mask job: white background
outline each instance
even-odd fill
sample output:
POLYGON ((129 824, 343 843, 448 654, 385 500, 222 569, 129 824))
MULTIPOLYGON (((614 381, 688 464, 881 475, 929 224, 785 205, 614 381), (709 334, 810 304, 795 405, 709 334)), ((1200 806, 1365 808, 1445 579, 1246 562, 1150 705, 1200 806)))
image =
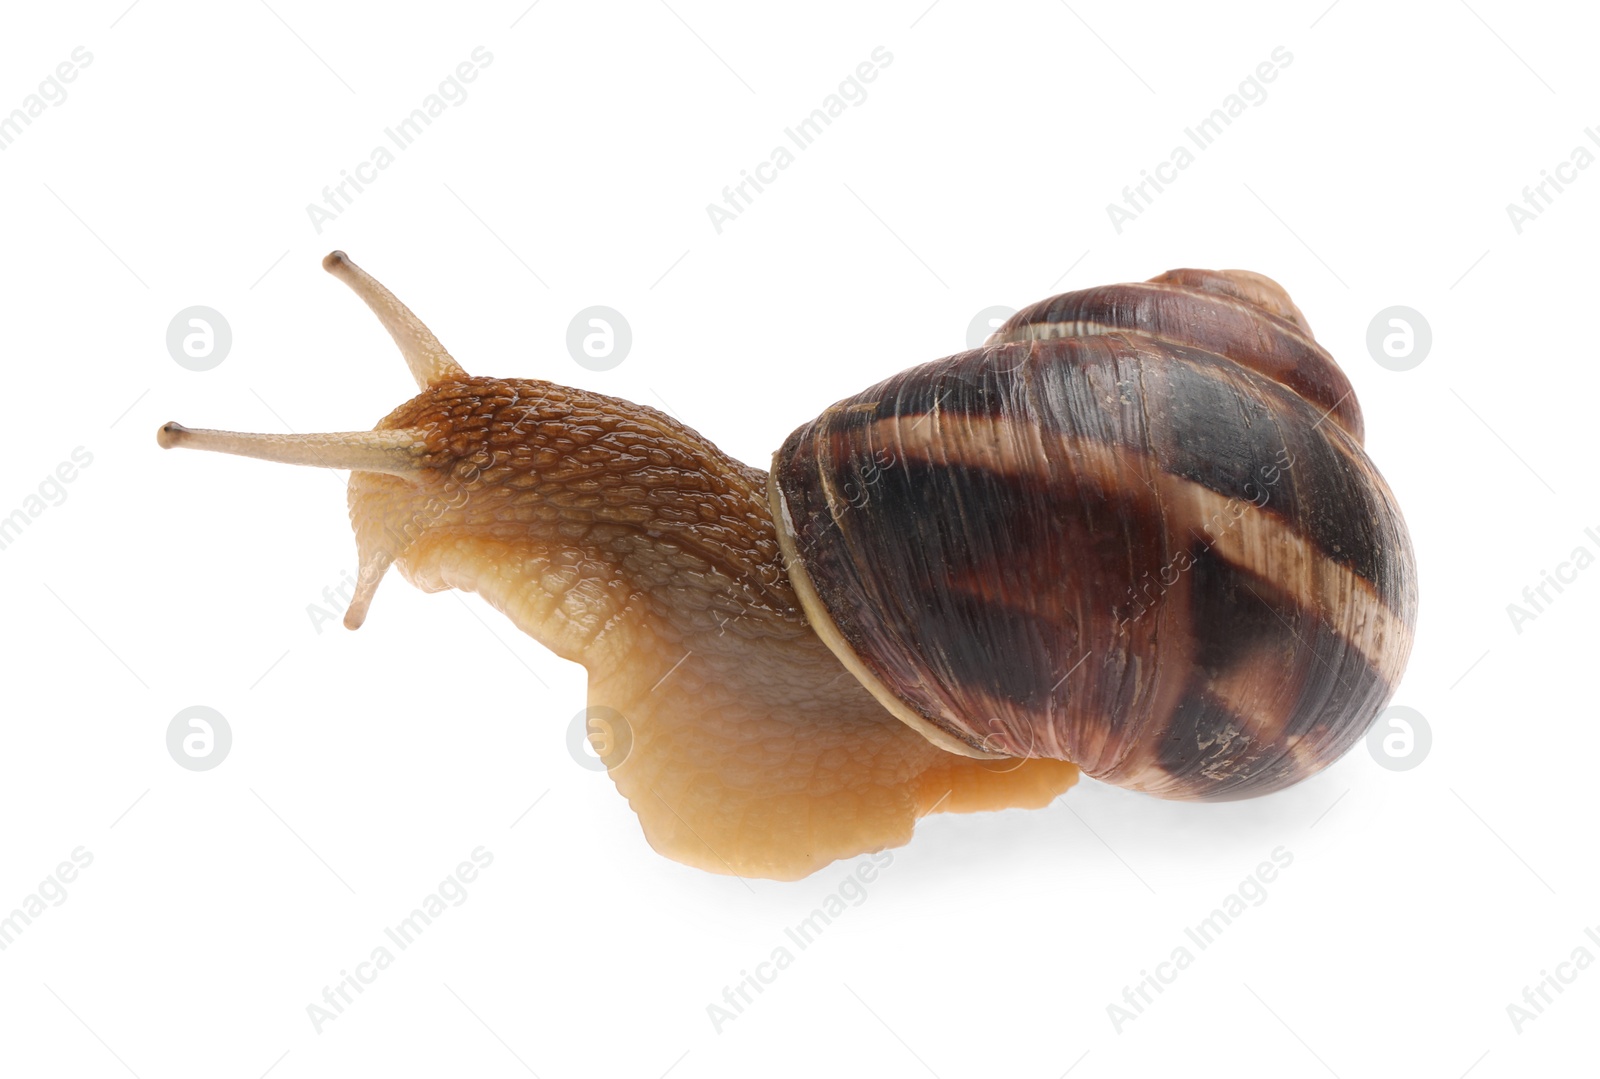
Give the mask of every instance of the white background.
POLYGON ((1600 967, 1587 969, 1519 1032, 1506 1009, 1600 927, 1600 879, 1593 862, 1597 569, 1586 570, 1519 632, 1506 607, 1593 539, 1595 237, 1600 169, 1588 169, 1518 234, 1506 212, 1597 125, 1593 18, 1575 6, 1463 2, 1122 5, 1103 0, 765 5, 678 1, 367 5, 114 3, 8 6, 0 46, 0 112, 15 107, 80 44, 94 60, 0 156, 0 329, 7 384, 0 516, 18 507, 80 445, 94 460, 0 557, 7 704, 0 761, 0 913, 19 903, 80 845, 94 861, 0 956, 0 1071, 83 1076, 585 1075, 1294 1076, 1591 1074, 1600 967), (752 464, 822 406, 908 365, 960 350, 977 311, 1188 265, 1255 269, 1283 282, 1356 385, 1376 460, 1403 504, 1419 555, 1422 602, 1415 654, 1395 700, 1426 716, 1433 747, 1413 771, 1383 769, 1364 745, 1316 778, 1268 799, 1216 806, 1165 803, 1087 781, 1044 811, 930 818, 849 911, 720 1032, 707 1011, 852 871, 846 862, 793 885, 710 876, 658 857, 604 775, 578 766, 566 745, 585 682, 473 596, 419 594, 391 573, 358 634, 306 614, 355 565, 340 475, 156 448, 160 422, 262 431, 364 429, 415 391, 400 358, 366 309, 317 262, 342 247, 422 315, 470 372, 565 380, 667 409, 752 464), (495 856, 468 894, 319 1034, 305 1010, 480 844, 495 856), (719 235, 705 211, 880 44, 894 60, 847 113, 719 235), (494 59, 454 106, 319 235, 305 211, 480 44, 494 59), (1253 105, 1120 235, 1105 212, 1280 45, 1294 58, 1253 105), (1251 907, 1120 1032, 1107 1010, 1279 846, 1294 860, 1251 907), (632 324, 633 350, 614 371, 585 371, 567 354, 567 322, 590 304, 614 306, 632 324), (180 769, 165 748, 169 720, 196 703, 226 715, 234 745, 215 771, 180 769), (234 346, 214 371, 180 368, 164 343, 174 313, 201 303, 226 316, 234 346), (1434 341, 1420 367, 1391 372, 1367 353, 1367 323, 1396 303, 1423 313, 1434 341))

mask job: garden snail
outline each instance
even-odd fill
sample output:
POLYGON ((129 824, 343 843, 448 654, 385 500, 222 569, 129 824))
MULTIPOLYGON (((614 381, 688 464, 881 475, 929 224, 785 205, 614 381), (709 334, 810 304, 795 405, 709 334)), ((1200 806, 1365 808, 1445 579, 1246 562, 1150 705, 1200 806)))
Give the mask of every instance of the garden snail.
MULTIPOLYGON (((542 644, 588 668, 590 702, 624 716, 632 746, 604 760, 658 852, 714 872, 794 880, 836 859, 908 842, 916 819, 931 812, 1044 806, 1086 774, 1163 797, 1219 801, 1276 791, 1329 765, 1359 739, 1391 695, 1410 651, 1417 598, 1412 547, 1393 496, 1362 450, 1362 419, 1348 382, 1279 285, 1252 272, 1176 270, 1149 281, 1063 294, 1018 311, 982 347, 909 369, 829 408, 782 443, 769 474, 732 460, 695 432, 654 409, 545 381, 468 376, 406 306, 338 251, 323 262, 379 315, 422 390, 367 432, 309 435, 240 434, 162 426, 159 443, 351 470, 348 505, 360 553, 359 585, 344 622, 359 627, 390 563, 420 589, 476 591, 542 644)), ((493 702, 494 686, 472 685, 471 702, 493 702)))

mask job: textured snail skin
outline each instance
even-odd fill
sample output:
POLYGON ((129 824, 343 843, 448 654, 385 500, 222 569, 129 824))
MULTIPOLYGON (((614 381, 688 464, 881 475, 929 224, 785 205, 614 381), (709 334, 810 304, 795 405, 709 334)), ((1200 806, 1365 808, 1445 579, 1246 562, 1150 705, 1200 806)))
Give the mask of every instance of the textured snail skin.
MULTIPOLYGON (((915 819, 929 812, 1045 805, 1078 778, 1075 766, 1059 761, 976 761, 943 751, 881 709, 810 630, 784 570, 776 532, 766 511, 766 474, 733 460, 668 415, 623 400, 540 381, 469 377, 439 384, 389 415, 378 426, 422 432, 430 481, 419 489, 396 477, 355 471, 350 484, 351 518, 363 552, 381 548, 434 500, 436 514, 396 562, 404 577, 426 592, 452 588, 479 593, 526 633, 589 671, 589 706, 613 709, 627 727, 607 768, 658 852, 710 871, 780 879, 801 877, 836 859, 909 841, 915 819)), ((502 707, 516 690, 479 685, 475 694, 486 707, 502 707)))
POLYGON ((1275 791, 1325 768, 1360 739, 1392 694, 1410 652, 1417 599, 1413 553, 1397 504, 1361 447, 1361 417, 1348 383, 1280 288, 1259 274, 1178 270, 1147 283, 1086 290, 1034 304, 1009 320, 984 347, 906 371, 837 404, 794 433, 774 457, 773 496, 813 625, 878 698, 909 723, 960 741, 973 753, 1070 759, 1095 778, 1166 797, 1223 801, 1275 791))
MULTIPOLYGON (((469 376, 414 314, 339 251, 323 262, 371 307, 400 349, 421 391, 367 432, 266 436, 163 425, 158 443, 351 470, 348 506, 360 556, 359 583, 344 624, 359 627, 390 564, 420 589, 476 591, 527 634, 589 672, 589 706, 614 710, 625 730, 603 759, 656 851, 712 872, 795 880, 834 860, 909 842, 916 820, 931 813, 1045 806, 1079 778, 1078 760, 1115 782, 1181 797, 1227 797, 1281 786, 1338 756, 1386 698, 1405 660, 1415 602, 1409 547, 1388 491, 1361 453, 1354 401, 1281 289, 1255 275, 1177 271, 1163 287, 1207 290, 1224 308, 1175 308, 1169 298, 1118 293, 1114 304, 1059 297, 1017 315, 995 346, 915 368, 830 410, 784 444, 775 477, 735 461, 679 422, 649 407, 544 381, 469 376), (1268 492, 1181 572, 1159 564, 1170 552, 1197 551, 1199 525, 1252 477, 1268 492), (1256 356, 1239 364, 1216 352, 1246 317, 1271 321, 1248 335, 1256 356), (1061 339, 1121 320, 1150 322, 1153 336, 1122 330, 1061 339), (856 550, 886 557, 878 572, 849 563, 856 550), (1294 457, 1273 480, 1262 473, 1281 449, 1294 457)), ((519 689, 484 670, 429 671, 459 684, 460 715, 438 716, 442 726, 515 706, 519 689)), ((428 666, 425 636, 405 663, 428 666)))
MULTIPOLYGON (((614 709, 626 731, 603 759, 652 846, 666 857, 713 872, 787 880, 805 876, 834 860, 907 843, 917 820, 930 813, 1043 807, 1078 780, 1074 764, 1052 760, 979 760, 946 751, 883 709, 811 630, 792 586, 767 506, 767 474, 726 457, 704 438, 653 408, 544 381, 469 376, 409 309, 337 251, 323 265, 366 300, 400 347, 422 391, 368 431, 309 435, 258 435, 162 426, 158 443, 351 470, 348 499, 362 570, 345 625, 358 628, 389 565, 425 592, 454 588, 478 593, 531 637, 588 670, 590 707, 614 709)), ((441 726, 474 722, 474 713, 516 710, 524 690, 519 679, 500 684, 485 670, 433 670, 422 633, 417 650, 397 659, 459 685, 460 713, 436 717, 441 726)))

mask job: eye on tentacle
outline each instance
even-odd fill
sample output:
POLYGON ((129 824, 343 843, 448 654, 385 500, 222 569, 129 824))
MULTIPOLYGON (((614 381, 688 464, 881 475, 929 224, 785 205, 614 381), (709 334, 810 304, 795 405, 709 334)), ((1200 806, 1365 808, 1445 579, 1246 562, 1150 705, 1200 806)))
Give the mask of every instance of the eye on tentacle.
MULTIPOLYGON (((412 479, 436 464, 429 457, 425 431, 407 428, 331 433, 254 433, 188 428, 171 421, 159 428, 156 441, 163 448, 185 448, 219 452, 277 462, 374 473, 412 479)), ((425 391, 439 384, 468 377, 428 327, 387 289, 340 251, 334 251, 323 259, 323 268, 350 287, 371 309, 397 345, 420 389, 425 391)), ((358 535, 360 562, 357 590, 343 620, 348 629, 360 627, 380 580, 401 551, 362 543, 358 535)))
POLYGON ((343 251, 335 250, 323 259, 323 268, 349 286, 375 314, 398 346, 420 389, 425 390, 441 382, 468 377, 465 372, 422 321, 385 287, 348 258, 343 251))

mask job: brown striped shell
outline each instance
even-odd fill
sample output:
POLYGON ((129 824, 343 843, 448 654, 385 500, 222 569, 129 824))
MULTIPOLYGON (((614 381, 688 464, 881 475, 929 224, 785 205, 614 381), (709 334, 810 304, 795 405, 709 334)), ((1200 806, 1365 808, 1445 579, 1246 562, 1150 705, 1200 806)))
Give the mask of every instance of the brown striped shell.
POLYGON ((1067 293, 1020 310, 981 347, 913 368, 834 405, 792 434, 775 455, 769 490, 791 574, 817 632, 885 706, 946 749, 969 755, 1073 760, 1090 776, 1170 798, 1233 799, 1275 791, 1323 769, 1358 741, 1391 696, 1410 652, 1417 602, 1414 556, 1398 505, 1362 447, 1362 417, 1347 380, 1278 284, 1244 271, 1176 270, 1149 281, 1067 293))

